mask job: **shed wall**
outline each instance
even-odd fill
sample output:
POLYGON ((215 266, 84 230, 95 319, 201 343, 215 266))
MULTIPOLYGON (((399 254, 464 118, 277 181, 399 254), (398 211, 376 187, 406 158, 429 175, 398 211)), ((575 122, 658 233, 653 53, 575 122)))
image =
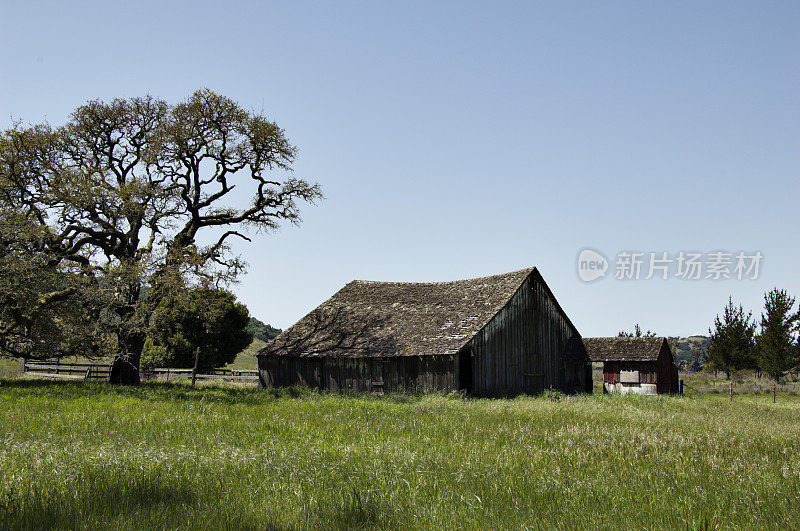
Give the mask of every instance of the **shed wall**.
POLYGON ((604 377, 604 391, 609 392, 620 392, 632 386, 622 383, 620 377, 621 371, 639 371, 639 387, 645 390, 647 394, 673 394, 679 392, 679 379, 678 370, 673 361, 672 355, 666 340, 661 347, 656 361, 605 361, 603 365, 604 377))
POLYGON ((657 392, 660 394, 666 393, 673 394, 679 392, 679 381, 678 370, 674 363, 673 356, 666 340, 664 341, 660 350, 658 358, 656 362, 657 378, 657 392))

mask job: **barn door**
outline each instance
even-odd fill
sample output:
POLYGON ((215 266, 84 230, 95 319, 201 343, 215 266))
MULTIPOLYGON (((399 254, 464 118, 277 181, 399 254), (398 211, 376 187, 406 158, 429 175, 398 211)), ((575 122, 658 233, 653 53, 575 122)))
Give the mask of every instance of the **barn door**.
POLYGON ((458 373, 459 379, 458 386, 459 390, 462 390, 469 394, 473 389, 473 365, 472 352, 471 348, 467 347, 459 351, 458 356, 458 373))

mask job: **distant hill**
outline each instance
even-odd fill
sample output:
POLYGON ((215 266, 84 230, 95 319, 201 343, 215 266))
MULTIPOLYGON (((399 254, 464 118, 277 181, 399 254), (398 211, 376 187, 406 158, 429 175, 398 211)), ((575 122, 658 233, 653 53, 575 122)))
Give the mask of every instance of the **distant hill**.
POLYGON ((278 336, 283 331, 266 324, 254 317, 250 317, 249 323, 246 328, 246 331, 253 335, 254 338, 263 341, 264 343, 268 342, 278 336))
POLYGON ((675 363, 683 370, 701 370, 704 364, 703 356, 710 340, 709 336, 697 335, 693 335, 685 338, 675 337, 668 337, 667 339, 675 359, 675 363))

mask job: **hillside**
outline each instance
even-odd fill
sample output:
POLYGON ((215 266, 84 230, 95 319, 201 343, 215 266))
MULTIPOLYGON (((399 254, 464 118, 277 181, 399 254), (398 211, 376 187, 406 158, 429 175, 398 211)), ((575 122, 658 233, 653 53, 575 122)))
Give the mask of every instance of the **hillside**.
POLYGON ((710 339, 709 337, 701 335, 694 335, 687 337, 667 337, 668 341, 677 365, 683 370, 700 370, 703 366, 703 355, 710 339))
POLYGON ((253 337, 265 343, 278 336, 283 331, 268 324, 266 324, 256 318, 251 316, 248 324, 246 328, 247 332, 253 335, 253 337))

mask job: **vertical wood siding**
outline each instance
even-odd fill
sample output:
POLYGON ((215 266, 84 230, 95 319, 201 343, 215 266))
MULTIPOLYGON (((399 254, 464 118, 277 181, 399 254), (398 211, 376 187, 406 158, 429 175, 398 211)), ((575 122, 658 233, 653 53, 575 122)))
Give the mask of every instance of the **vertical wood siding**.
POLYGON ((362 392, 397 392, 404 391, 413 392, 438 391, 449 392, 457 389, 455 362, 455 356, 451 355, 420 356, 371 358, 367 357, 352 358, 277 356, 259 356, 259 370, 262 387, 276 387, 304 386, 333 391, 352 390, 362 392))
POLYGON ((537 393, 549 388, 570 392, 586 389, 584 366, 589 360, 566 360, 564 356, 568 341, 574 338, 581 339, 570 323, 559 310, 556 302, 546 286, 537 276, 531 275, 524 282, 510 300, 471 341, 473 356, 473 392, 477 395, 510 395, 522 393, 537 393))

